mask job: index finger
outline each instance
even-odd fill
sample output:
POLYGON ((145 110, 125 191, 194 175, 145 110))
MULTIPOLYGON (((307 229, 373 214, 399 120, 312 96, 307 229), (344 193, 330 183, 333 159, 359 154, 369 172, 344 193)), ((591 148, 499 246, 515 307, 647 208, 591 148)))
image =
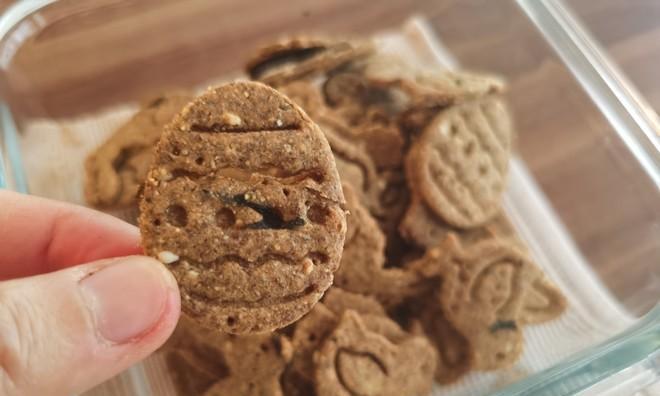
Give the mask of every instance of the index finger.
POLYGON ((137 254, 141 254, 142 250, 139 245, 139 233, 136 227, 106 214, 82 207, 32 196, 24 195, 0 189, 0 280, 33 275, 105 258, 137 254))

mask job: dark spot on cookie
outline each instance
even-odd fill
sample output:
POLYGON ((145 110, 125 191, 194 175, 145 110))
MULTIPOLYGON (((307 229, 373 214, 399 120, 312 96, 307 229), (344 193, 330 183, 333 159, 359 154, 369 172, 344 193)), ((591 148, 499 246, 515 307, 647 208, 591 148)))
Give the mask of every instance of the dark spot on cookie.
POLYGON ((310 173, 309 177, 313 180, 318 183, 323 183, 324 179, 325 181, 325 176, 322 172, 318 171, 315 171, 310 173))
POLYGON ((318 285, 314 284, 311 284, 304 290, 303 294, 306 294, 304 295, 315 293, 318 289, 318 285))
POLYGON ((312 261, 315 265, 319 265, 327 263, 329 261, 329 257, 326 254, 318 252, 313 252, 308 255, 308 256, 312 261))
POLYGON ((270 349, 268 345, 266 344, 262 344, 261 343, 260 348, 264 353, 268 353, 270 349))
POLYGON ((313 46, 306 48, 285 48, 272 54, 266 59, 256 64, 249 68, 248 73, 252 79, 258 79, 267 73, 267 71, 291 63, 300 63, 312 58, 327 50, 325 46, 313 46))
POLYGON ((309 333, 308 340, 310 342, 315 342, 316 340, 316 334, 312 333, 310 335, 309 333))
POLYGON ((166 210, 166 214, 168 222, 173 225, 179 227, 185 227, 187 224, 187 211, 183 206, 176 204, 169 206, 166 210))
POLYGON ((172 147, 171 152, 173 155, 177 156, 181 154, 180 148, 176 145, 172 147))
POLYGON ((517 325, 515 321, 511 320, 498 320, 489 327, 489 331, 492 333, 503 330, 515 330, 517 329, 517 325))
POLYGON ((479 173, 481 176, 485 176, 486 175, 488 171, 488 167, 484 165, 480 165, 479 168, 479 173))
POLYGON ((290 190, 288 188, 284 188, 282 191, 285 196, 288 197, 290 194, 290 190))
POLYGON ((154 226, 160 226, 161 224, 161 220, 157 218, 155 219, 154 219, 152 223, 153 223, 154 226))
POLYGON ((505 359, 506 358, 505 354, 501 352, 497 352, 495 355, 495 358, 499 361, 501 361, 505 359))
POLYGON ((200 156, 195 159, 195 163, 198 165, 203 165, 204 161, 204 157, 200 156))
POLYGON ((257 212, 262 216, 262 220, 247 225, 246 228, 255 229, 293 229, 305 225, 305 220, 299 217, 289 221, 284 220, 281 212, 276 208, 249 201, 246 199, 244 194, 234 195, 232 199, 235 204, 249 208, 257 212))
POLYGON ((450 128, 450 136, 453 137, 457 136, 459 132, 458 127, 457 125, 453 124, 452 124, 450 128))
POLYGON ((313 205, 307 210, 307 218, 312 222, 318 224, 325 224, 330 214, 329 208, 316 204, 313 205))
POLYGON ((234 225, 236 220, 234 213, 231 209, 227 208, 220 208, 216 213, 215 217, 217 226, 224 228, 230 227, 234 225))
POLYGON ((464 82, 461 78, 455 78, 454 81, 456 86, 459 87, 463 86, 464 82))
POLYGON ((226 322, 229 327, 231 327, 235 326, 236 322, 236 319, 234 317, 230 316, 228 318, 227 316, 226 322))

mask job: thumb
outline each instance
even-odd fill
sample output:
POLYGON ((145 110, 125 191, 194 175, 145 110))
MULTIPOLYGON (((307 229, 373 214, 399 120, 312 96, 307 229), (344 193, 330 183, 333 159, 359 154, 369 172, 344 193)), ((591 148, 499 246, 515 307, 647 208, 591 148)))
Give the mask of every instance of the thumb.
POLYGON ((178 319, 180 306, 179 295, 176 283, 170 272, 156 260, 141 255, 99 261, 39 276, 0 282, 0 394, 9 396, 22 395, 64 395, 83 391, 111 377, 147 356, 162 344, 172 332, 178 319))

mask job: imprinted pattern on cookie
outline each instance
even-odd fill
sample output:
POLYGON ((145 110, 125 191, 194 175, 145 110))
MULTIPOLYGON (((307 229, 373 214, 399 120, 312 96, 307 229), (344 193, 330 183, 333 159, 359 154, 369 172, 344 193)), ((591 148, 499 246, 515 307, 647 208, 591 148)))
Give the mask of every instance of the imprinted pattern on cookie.
POLYGON ((413 150, 416 154, 411 158, 409 163, 417 185, 418 192, 430 209, 450 225, 461 228, 472 228, 483 224, 498 213, 500 199, 505 187, 511 146, 511 122, 504 103, 498 97, 487 97, 479 100, 455 106, 440 113, 424 131, 416 143, 413 150))
POLYGON ((369 315, 371 326, 384 329, 380 332, 388 334, 395 334, 394 338, 401 338, 401 330, 392 322, 386 318, 385 310, 375 299, 365 296, 344 291, 336 287, 331 287, 326 293, 322 302, 316 304, 313 310, 296 323, 292 338, 294 353, 293 357, 282 378, 282 384, 287 395, 306 395, 313 394, 314 382, 314 371, 313 354, 336 326, 340 316, 347 310, 351 309, 363 315, 369 315))
POLYGON ((246 63, 246 70, 250 78, 261 81, 272 86, 279 86, 298 79, 312 75, 330 71, 351 61, 367 55, 373 51, 372 43, 336 39, 305 37, 295 37, 293 38, 285 39, 262 48, 250 59, 246 63))
POLYGON ((152 100, 114 133, 109 139, 88 156, 85 163, 86 176, 84 188, 86 201, 92 206, 104 208, 124 208, 136 205, 138 189, 145 179, 153 157, 153 149, 159 138, 166 123, 170 121, 193 97, 185 94, 173 94, 161 96, 152 100))
POLYGON ((367 325, 369 320, 361 317, 357 312, 348 310, 343 314, 337 327, 313 356, 316 367, 316 395, 321 396, 329 395, 338 396, 362 395, 369 396, 410 395, 426 395, 431 391, 436 355, 428 340, 423 337, 413 336, 400 330, 402 336, 394 339, 371 329, 367 325))
POLYGON ((298 106, 276 91, 260 83, 244 82, 229 84, 209 90, 186 107, 167 127, 158 146, 155 163, 146 182, 141 207, 140 225, 145 251, 167 263, 181 286, 183 310, 205 326, 232 333, 263 332, 286 326, 308 312, 332 282, 334 272, 338 266, 346 228, 342 192, 331 151, 321 131, 298 106))
POLYGON ((550 303, 536 305, 539 309, 528 317, 525 313, 536 297, 530 300, 531 293, 537 291, 539 282, 546 283, 543 273, 516 245, 504 240, 493 239, 474 243, 466 248, 462 247, 455 234, 450 234, 439 247, 428 250, 426 256, 410 266, 418 269, 428 277, 439 276, 439 286, 436 298, 446 318, 458 332, 468 340, 474 352, 476 369, 489 370, 511 366, 521 354, 523 345, 522 328, 525 324, 533 322, 530 318, 542 318, 546 320, 557 315, 565 309, 565 302, 558 292, 551 295, 556 298, 550 303))

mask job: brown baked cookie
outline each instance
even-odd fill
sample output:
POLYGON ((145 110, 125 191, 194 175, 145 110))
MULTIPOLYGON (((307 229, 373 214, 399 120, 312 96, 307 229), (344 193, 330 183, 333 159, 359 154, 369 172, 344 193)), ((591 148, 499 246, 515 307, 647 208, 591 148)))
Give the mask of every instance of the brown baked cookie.
POLYGON ((399 225, 399 232, 406 240, 420 247, 427 248, 431 248, 437 245, 445 239, 449 233, 453 233, 457 235, 463 244, 468 244, 482 240, 495 238, 502 239, 518 244, 523 244, 515 236, 515 232, 502 212, 482 226, 476 228, 466 229, 460 229, 452 227, 437 217, 422 201, 419 197, 413 194, 412 200, 403 217, 399 225))
POLYGON ((376 213, 382 213, 380 198, 383 188, 383 183, 380 178, 373 160, 365 150, 363 146, 358 146, 351 141, 349 127, 340 119, 327 112, 317 115, 316 120, 327 138, 334 155, 342 182, 351 185, 359 196, 361 201, 372 211, 376 213))
POLYGON ((346 229, 343 194, 330 149, 321 131, 298 106, 273 89, 256 82, 236 82, 209 90, 189 104, 166 128, 156 150, 156 159, 146 182, 141 203, 140 229, 145 252, 166 263, 179 282, 183 311, 204 326, 231 333, 263 332, 286 326, 308 312, 332 283, 334 270, 338 267, 346 229))
POLYGON ((524 324, 538 324, 553 320, 558 317, 565 311, 567 304, 566 299, 559 289, 547 277, 543 276, 534 280, 525 292, 525 296, 519 316, 519 321, 524 324))
POLYGON ((372 43, 322 38, 302 37, 285 39, 262 48, 246 63, 246 70, 250 78, 261 81, 272 86, 279 86, 291 81, 316 74, 324 73, 341 66, 351 61, 367 55, 373 51, 372 43))
POLYGON ((473 228, 484 224, 498 213, 500 199, 505 187, 511 143, 512 126, 504 101, 496 97, 486 97, 481 99, 452 107, 440 113, 425 130, 413 146, 406 161, 407 173, 419 195, 430 210, 451 226, 462 228, 473 228))
MULTIPOLYGON (((435 377, 436 381, 442 384, 447 384, 455 382, 465 375, 473 368, 474 352, 468 340, 455 329, 445 317, 441 309, 433 303, 427 305, 421 312, 419 323, 421 327, 422 334, 424 334, 434 346, 437 352, 437 357, 435 377)), ((426 302, 420 301, 419 303, 423 304, 426 302)))
POLYGON ((360 294, 349 292, 338 287, 331 287, 326 293, 323 299, 323 304, 336 315, 340 315, 345 311, 350 309, 362 314, 368 314, 384 316, 387 315, 384 308, 377 300, 372 297, 360 294))
POLYGON ((402 58, 387 54, 376 54, 355 63, 352 69, 357 70, 372 84, 387 87, 397 86, 412 97, 413 101, 420 103, 424 102, 428 103, 450 105, 481 97, 486 95, 501 93, 507 88, 505 82, 499 77, 484 73, 476 73, 464 71, 455 71, 417 68, 409 64, 402 58))
POLYGON ((158 97, 148 102, 127 122, 123 125, 105 142, 87 157, 85 164, 86 175, 84 188, 86 201, 92 206, 104 208, 122 208, 136 205, 139 186, 144 182, 153 157, 153 149, 159 138, 166 123, 170 121, 193 97, 186 94, 173 94, 158 97))
POLYGON ((328 309, 322 302, 316 304, 312 310, 300 320, 296 324, 292 339, 294 354, 291 362, 286 369, 282 378, 282 386, 287 396, 308 396, 314 394, 314 371, 313 354, 316 349, 318 349, 321 343, 332 331, 336 326, 338 320, 334 312, 328 309))
POLYGON ((267 334, 240 336, 229 336, 223 347, 225 360, 230 368, 230 375, 213 384, 204 394, 204 396, 251 396, 255 395, 272 396, 282 396, 283 392, 280 383, 280 378, 288 362, 291 358, 292 350, 288 340, 284 337, 267 334))
POLYGON ((314 120, 318 114, 324 111, 325 104, 319 88, 317 88, 315 84, 307 80, 297 80, 277 88, 277 90, 284 94, 298 105, 314 120))
POLYGON ((560 314, 565 308, 565 300, 553 286, 551 293, 539 291, 539 284, 550 285, 540 269, 516 246, 503 240, 494 239, 476 242, 464 249, 455 234, 450 234, 439 247, 428 250, 424 258, 410 265, 428 277, 439 276, 436 300, 450 324, 469 342, 474 352, 474 365, 475 369, 490 370, 511 366, 521 355, 523 343, 522 326, 535 321, 531 317, 548 320, 560 314), (538 305, 537 292, 553 297, 544 299, 545 303, 538 305), (534 315, 526 314, 531 306, 539 308, 543 313, 536 311, 534 315))
POLYGON ((199 327, 190 319, 184 316, 180 321, 175 332, 164 348, 165 358, 170 375, 179 395, 231 396, 262 395, 282 396, 282 391, 278 380, 292 354, 290 342, 285 337, 269 334, 242 336, 236 336, 219 333, 199 327))
POLYGON ((347 220, 350 226, 355 229, 351 238, 345 242, 340 268, 335 275, 335 285, 347 291, 372 296, 381 303, 389 307, 397 304, 406 298, 417 293, 419 284, 423 280, 417 272, 399 268, 384 268, 385 258, 385 238, 377 223, 360 203, 357 196, 350 187, 345 185, 344 188, 347 205, 350 214, 347 220))
MULTIPOLYGON (((435 352, 429 342, 424 337, 414 336, 402 331, 394 322, 389 321, 397 329, 394 334, 383 334, 368 327, 368 323, 373 322, 372 318, 362 318, 357 312, 348 310, 342 316, 338 325, 314 355, 316 387, 317 396, 363 395, 368 396, 408 395, 412 396, 429 394, 432 386, 436 359, 435 352)), ((391 328, 385 332, 392 333, 391 328)))
MULTIPOLYGON (((375 300, 369 297, 348 292, 332 286, 326 293, 322 302, 316 304, 313 310, 296 323, 292 339, 294 355, 282 378, 282 385, 287 396, 303 395, 314 395, 314 374, 313 353, 336 326, 339 318, 344 311, 351 309, 361 314, 386 317, 385 309, 375 300)), ((389 327, 388 333, 395 332, 388 323, 379 327, 389 327)), ((380 323, 384 321, 376 319, 372 323, 380 323)))

